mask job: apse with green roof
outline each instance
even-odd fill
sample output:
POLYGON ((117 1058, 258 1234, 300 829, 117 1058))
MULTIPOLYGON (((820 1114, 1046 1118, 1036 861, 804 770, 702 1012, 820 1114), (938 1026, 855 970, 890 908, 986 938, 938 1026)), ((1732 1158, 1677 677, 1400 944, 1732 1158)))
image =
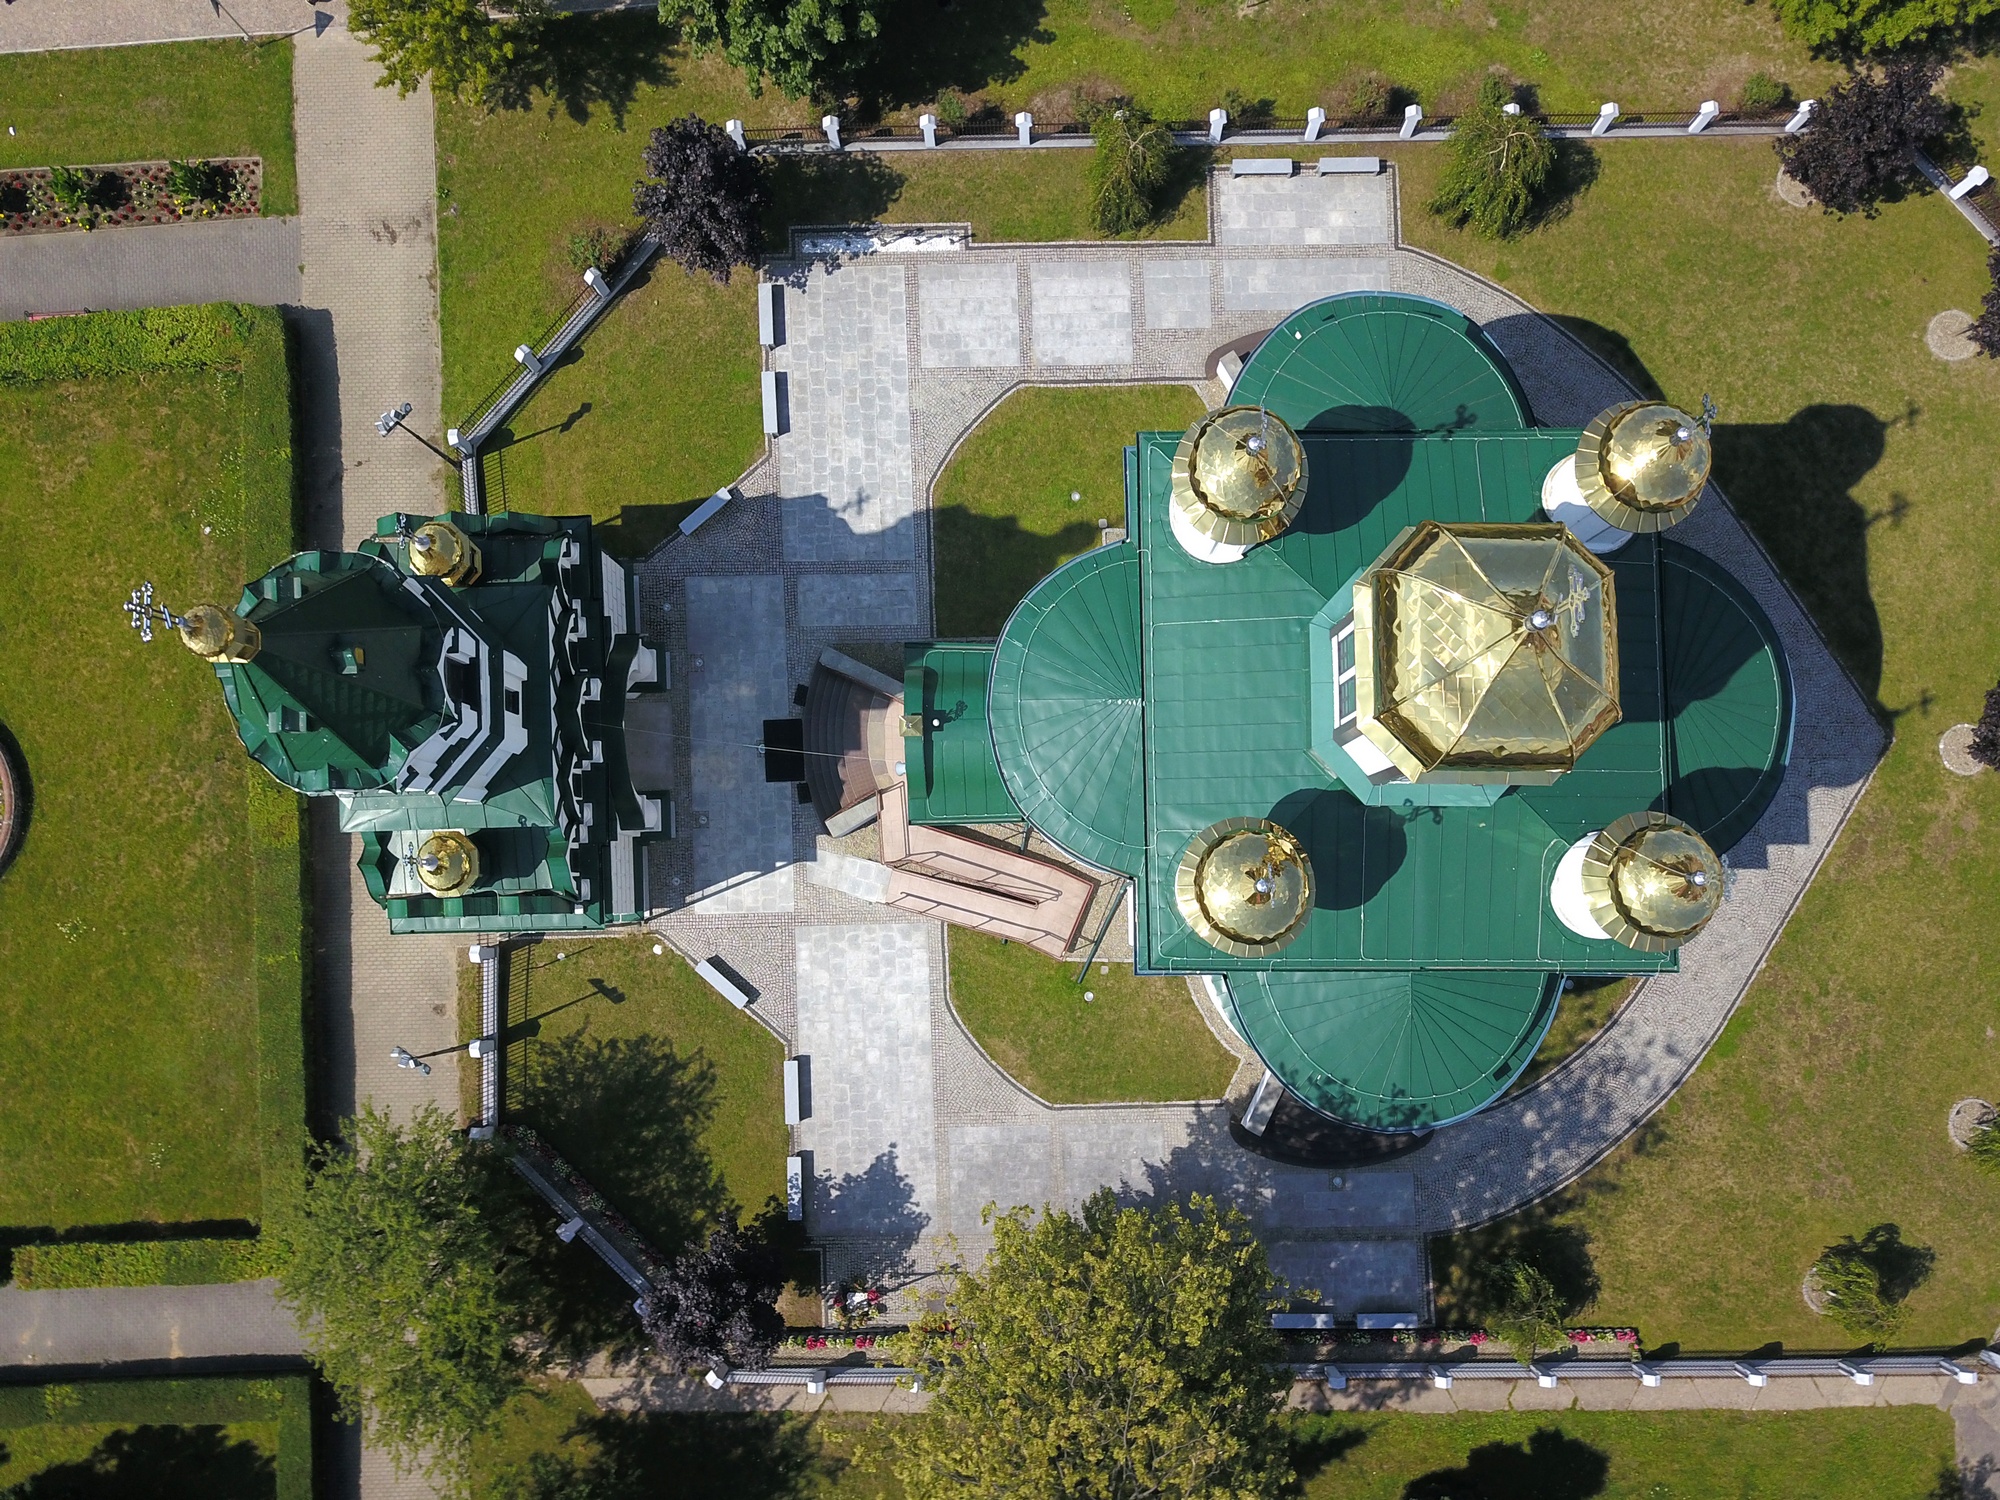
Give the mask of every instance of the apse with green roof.
POLYGON ((663 803, 634 789, 626 753, 624 713, 628 695, 657 688, 657 654, 638 639, 636 581, 596 543, 589 519, 510 515, 384 516, 374 537, 351 552, 300 552, 250 584, 233 610, 205 603, 176 618, 187 646, 212 664, 244 744, 253 758, 289 789, 334 799, 343 832, 359 835, 363 881, 396 932, 502 933, 593 929, 644 918, 649 908, 643 845, 666 831, 663 803))
POLYGON ((1243 365, 1225 408, 1184 433, 1142 433, 1127 454, 1126 536, 1056 570, 1019 605, 995 645, 912 646, 911 683, 934 651, 990 660, 985 692, 952 692, 953 715, 906 719, 906 765, 932 807, 1006 805, 1076 860, 1132 882, 1137 971, 1204 977, 1283 1088, 1325 1117, 1375 1132, 1421 1131, 1464 1118, 1500 1097, 1526 1066, 1553 1018, 1566 976, 1669 972, 1727 894, 1722 855, 1757 822, 1783 775, 1790 742, 1791 686, 1774 627, 1717 563, 1660 533, 1691 509, 1707 476, 1707 424, 1662 406, 1617 410, 1588 432, 1537 427, 1509 364, 1479 327, 1448 306, 1415 297, 1367 293, 1328 298, 1288 317, 1243 365), (1544 509, 1544 489, 1567 500, 1582 448, 1607 510, 1580 531, 1544 509), (1645 519, 1617 491, 1642 483, 1645 519))

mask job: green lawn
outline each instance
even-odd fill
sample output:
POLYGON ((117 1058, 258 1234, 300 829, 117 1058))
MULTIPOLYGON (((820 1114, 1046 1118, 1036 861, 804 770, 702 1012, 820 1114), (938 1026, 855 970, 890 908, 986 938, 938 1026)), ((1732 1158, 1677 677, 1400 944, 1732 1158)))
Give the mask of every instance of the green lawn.
POLYGON ((1220 1098, 1234 1071, 1237 1060, 1214 1040, 1182 978, 1135 977, 1130 964, 1097 963, 1081 985, 1074 983, 1079 966, 1052 960, 1027 946, 952 928, 947 934, 951 1000, 961 1020, 999 1066, 1042 1099, 1059 1104, 1220 1098))
POLYGON ((310 1380, 302 1375, 269 1378, 212 1377, 177 1380, 107 1380, 68 1385, 23 1385, 0 1390, 0 1490, 14 1500, 54 1500, 112 1494, 206 1495, 215 1500, 312 1500, 310 1380))
MULTIPOLYGON (((1795 1500, 1929 1500, 1953 1455, 1949 1416, 1926 1407, 1774 1413, 1501 1412, 1456 1416, 1352 1412, 1292 1419, 1292 1450, 1304 1500, 1668 1500, 1795 1500)), ((659 1484, 693 1500, 897 1500, 901 1485, 865 1461, 866 1449, 882 1445, 866 1418, 768 1416, 635 1416, 599 1413, 578 1385, 562 1382, 516 1399, 497 1434, 475 1449, 473 1493, 489 1494, 498 1475, 539 1453, 560 1455, 572 1466, 569 1488, 539 1494, 583 1493, 584 1476, 621 1472, 635 1495, 659 1484)))
POLYGON ((1987 283, 1978 237, 1935 195, 1886 206, 1874 220, 1786 210, 1767 191, 1775 166, 1767 143, 1711 144, 1700 150, 1628 140, 1600 148, 1601 175, 1563 221, 1501 246, 1445 231, 1419 211, 1440 158, 1401 148, 1405 235, 1430 250, 1494 276, 1683 405, 1716 395, 1718 479, 1782 565, 1863 688, 1883 704, 1898 737, 1861 806, 1728 1030, 1689 1083, 1638 1138, 1558 1203, 1434 1250, 1445 1317, 1478 1321, 1477 1265, 1520 1236, 1552 1246, 1599 1288, 1592 1320, 1637 1325, 1648 1343, 1710 1348, 1840 1346, 1847 1337, 1804 1309, 1798 1279, 1823 1246, 1887 1222, 1936 1255, 1929 1279, 1911 1298, 1902 1343, 1948 1343, 1989 1333, 2000 1314, 2000 1184, 1975 1174, 1946 1140, 1944 1117, 1955 1099, 2000 1090, 2000 997, 1983 975, 1983 935, 2000 930, 2000 875, 1989 850, 2000 816, 2000 776, 1963 781, 1941 770, 1935 742, 1947 725, 1973 718, 2000 670, 2000 623, 1992 606, 2000 562, 1990 416, 2000 398, 2000 368, 1988 361, 1944 365, 1922 343, 1926 321, 1944 307, 1976 308, 1987 283), (1657 191, 1676 183, 1676 213, 1660 218, 1657 191))
POLYGON ((298 803, 245 757, 212 672, 167 632, 143 646, 117 607, 133 585, 150 578, 166 603, 233 602, 246 582, 292 549, 289 387, 282 324, 270 310, 214 308, 0 326, 0 547, 11 585, 0 597, 0 720, 20 744, 33 787, 32 820, 19 858, 0 880, 0 1227, 261 1218, 262 1197, 296 1181, 303 1124, 298 803), (120 349, 160 322, 207 329, 218 365, 38 384, 7 383, 4 371, 66 337, 120 349))
POLYGON ((1007 396, 966 436, 933 487, 937 629, 944 638, 995 636, 1022 597, 1057 565, 1099 544, 1098 521, 1124 525, 1124 449, 1139 431, 1185 429, 1205 410, 1191 386, 1026 387, 1007 396))
POLYGON ((292 48, 289 42, 214 41, 0 55, 0 100, 13 134, 0 137, 0 167, 95 164, 188 157, 261 156, 264 163, 264 214, 289 215, 298 212, 292 125, 292 48))
POLYGON ((783 1195, 787 1139, 782 1102, 783 1047, 776 1037, 712 991, 672 949, 655 956, 650 937, 541 942, 513 951, 508 1001, 505 1120, 535 1129, 664 1253, 672 1254, 732 1206, 747 1217, 783 1195))

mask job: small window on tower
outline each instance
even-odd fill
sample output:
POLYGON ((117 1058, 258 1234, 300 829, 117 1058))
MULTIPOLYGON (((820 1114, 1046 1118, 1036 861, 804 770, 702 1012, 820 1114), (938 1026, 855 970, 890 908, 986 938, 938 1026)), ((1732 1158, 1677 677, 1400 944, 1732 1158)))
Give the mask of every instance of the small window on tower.
POLYGON ((1343 727, 1357 718, 1357 676, 1354 628, 1351 617, 1336 630, 1333 641, 1336 700, 1336 727, 1343 727))
POLYGON ((505 690, 504 698, 506 714, 511 717, 519 717, 522 711, 521 694, 519 688, 509 687, 505 690))

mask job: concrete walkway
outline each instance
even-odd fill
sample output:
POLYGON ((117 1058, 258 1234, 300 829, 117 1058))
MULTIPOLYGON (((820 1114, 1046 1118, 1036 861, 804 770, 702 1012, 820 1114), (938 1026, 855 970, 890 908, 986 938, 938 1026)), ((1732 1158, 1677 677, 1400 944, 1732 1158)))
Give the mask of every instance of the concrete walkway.
POLYGON ((61 312, 113 310, 227 301, 269 306, 297 304, 300 300, 300 221, 296 218, 259 218, 13 237, 0 241, 0 321, 61 312))
POLYGON ((168 1361, 299 1360, 304 1352, 295 1320, 276 1298, 276 1282, 260 1281, 228 1285, 39 1291, 0 1287, 0 1368, 71 1368, 105 1364, 162 1364, 168 1361))
POLYGON ((314 25, 314 6, 307 0, 9 0, 0 11, 0 53, 41 51, 281 34, 314 25))

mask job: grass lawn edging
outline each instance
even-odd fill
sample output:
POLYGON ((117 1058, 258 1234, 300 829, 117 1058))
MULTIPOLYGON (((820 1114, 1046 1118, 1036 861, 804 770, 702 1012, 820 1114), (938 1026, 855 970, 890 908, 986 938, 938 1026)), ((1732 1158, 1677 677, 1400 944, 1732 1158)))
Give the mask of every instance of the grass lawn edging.
MULTIPOLYGON (((254 577, 296 550, 298 512, 293 450, 293 348, 289 330, 276 310, 237 304, 206 304, 0 324, 0 383, 27 383, 234 366, 243 379, 241 451, 246 495, 268 497, 266 504, 245 506, 245 560, 254 577)), ((303 799, 274 782, 246 758, 247 809, 253 854, 247 908, 253 931, 257 1022, 258 1143, 263 1221, 302 1184, 306 1139, 306 825, 303 799)), ((87 1234, 15 1250, 13 1274, 23 1288, 192 1284, 260 1278, 275 1273, 276 1248, 263 1240, 192 1239, 107 1242, 89 1239, 87 1234)))

